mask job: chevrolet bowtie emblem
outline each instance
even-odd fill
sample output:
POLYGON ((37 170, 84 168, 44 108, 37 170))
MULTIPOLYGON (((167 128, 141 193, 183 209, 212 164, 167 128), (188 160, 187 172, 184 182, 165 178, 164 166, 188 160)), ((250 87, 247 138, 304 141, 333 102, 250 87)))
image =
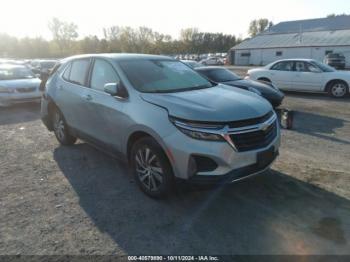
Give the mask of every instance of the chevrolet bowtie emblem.
POLYGON ((263 124, 261 127, 262 132, 263 131, 265 131, 269 128, 269 124, 263 124))

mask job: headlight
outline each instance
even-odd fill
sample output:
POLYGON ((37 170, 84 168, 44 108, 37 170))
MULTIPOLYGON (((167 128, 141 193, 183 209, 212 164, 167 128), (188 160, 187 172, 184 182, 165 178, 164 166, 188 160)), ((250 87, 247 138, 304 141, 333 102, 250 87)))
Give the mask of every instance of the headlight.
POLYGON ((214 125, 198 123, 187 122, 173 118, 169 117, 170 121, 183 133, 188 136, 194 139, 212 141, 224 141, 224 138, 217 132, 223 128, 223 125, 214 125))
POLYGON ((0 87, 0 93, 13 93, 14 91, 15 90, 5 87, 0 87))
POLYGON ((255 93, 259 95, 260 97, 262 95, 260 91, 255 88, 251 87, 246 88, 250 91, 255 93))

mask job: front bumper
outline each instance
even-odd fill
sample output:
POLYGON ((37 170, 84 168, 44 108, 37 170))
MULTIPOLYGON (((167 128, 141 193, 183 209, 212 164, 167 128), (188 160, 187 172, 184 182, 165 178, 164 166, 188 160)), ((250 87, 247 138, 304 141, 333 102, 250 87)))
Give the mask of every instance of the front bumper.
POLYGON ((237 151, 226 141, 220 142, 197 140, 191 138, 180 132, 175 132, 171 135, 163 138, 163 141, 167 150, 168 156, 172 164, 175 177, 187 180, 230 180, 241 179, 246 176, 261 172, 270 166, 275 158, 277 157, 280 144, 280 130, 278 126, 276 136, 269 145, 259 149, 242 152, 237 151), (214 161, 218 165, 213 171, 201 172, 192 172, 191 162, 194 155, 208 158, 214 161), (258 155, 272 147, 274 151, 274 158, 264 166, 257 166, 258 155))
POLYGON ((271 165, 277 157, 279 155, 279 151, 274 151, 274 154, 272 158, 266 164, 262 165, 258 163, 253 164, 248 166, 239 168, 231 171, 226 174, 218 176, 212 175, 205 175, 207 176, 200 175, 196 175, 190 178, 188 181, 192 183, 201 184, 227 184, 239 181, 253 176, 261 174, 267 170, 271 165))
POLYGON ((14 104, 22 103, 35 102, 40 102, 41 97, 42 93, 39 91, 35 91, 37 92, 25 93, 4 93, 0 94, 0 106, 8 106, 14 104))

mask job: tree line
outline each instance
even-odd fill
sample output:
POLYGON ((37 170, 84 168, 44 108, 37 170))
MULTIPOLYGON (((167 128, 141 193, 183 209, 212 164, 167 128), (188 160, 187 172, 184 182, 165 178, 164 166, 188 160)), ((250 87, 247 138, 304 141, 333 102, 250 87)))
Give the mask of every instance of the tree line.
MULTIPOLYGON (((58 18, 54 18, 49 22, 48 27, 52 35, 52 40, 47 40, 41 37, 30 38, 32 37, 18 38, 0 32, 0 57, 21 58, 58 58, 65 57, 76 54, 89 53, 108 53, 113 52, 165 54, 169 55, 182 54, 192 54, 221 53, 225 52, 242 41, 234 35, 219 33, 202 32, 195 28, 189 28, 181 30, 179 39, 175 39, 171 36, 167 34, 163 34, 146 27, 142 27, 134 28, 126 26, 114 26, 103 29, 103 37, 98 37, 94 35, 79 38, 78 27, 76 24, 59 20, 58 18)), ((248 31, 252 37, 266 29, 271 24, 267 19, 253 20, 248 31)))

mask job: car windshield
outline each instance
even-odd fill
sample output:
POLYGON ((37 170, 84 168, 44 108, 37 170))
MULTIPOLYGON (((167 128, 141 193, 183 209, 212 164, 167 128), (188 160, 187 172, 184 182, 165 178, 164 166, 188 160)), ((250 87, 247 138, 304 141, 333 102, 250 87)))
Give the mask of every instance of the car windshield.
POLYGON ((35 76, 32 72, 32 71, 24 67, 12 67, 10 68, 0 68, 0 80, 6 80, 25 79, 30 79, 35 78, 35 76))
POLYGON ((226 69, 209 69, 207 70, 201 70, 200 72, 211 80, 217 82, 224 82, 241 80, 241 78, 237 75, 234 73, 226 69))
POLYGON ((119 64, 121 68, 134 88, 141 92, 152 93, 156 93, 179 92, 212 87, 214 85, 192 69, 181 62, 170 60, 155 60, 139 59, 137 60, 121 61, 119 64))
POLYGON ((324 72, 332 72, 336 71, 335 69, 323 63, 317 61, 313 61, 310 63, 318 67, 324 72))

